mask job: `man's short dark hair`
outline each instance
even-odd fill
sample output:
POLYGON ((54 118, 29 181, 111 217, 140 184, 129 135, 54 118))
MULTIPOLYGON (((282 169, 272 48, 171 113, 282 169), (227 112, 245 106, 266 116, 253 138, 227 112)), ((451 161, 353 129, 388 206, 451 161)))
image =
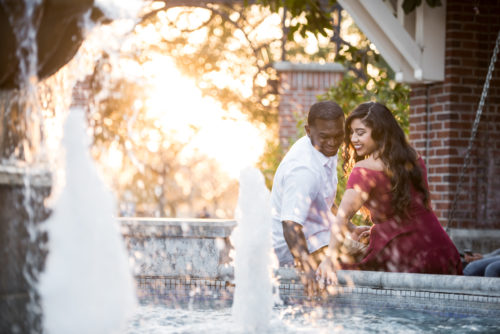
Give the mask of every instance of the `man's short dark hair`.
POLYGON ((332 101, 323 101, 315 103, 311 106, 309 112, 307 122, 309 126, 315 126, 315 119, 332 120, 336 120, 344 117, 344 113, 341 107, 336 103, 332 101))

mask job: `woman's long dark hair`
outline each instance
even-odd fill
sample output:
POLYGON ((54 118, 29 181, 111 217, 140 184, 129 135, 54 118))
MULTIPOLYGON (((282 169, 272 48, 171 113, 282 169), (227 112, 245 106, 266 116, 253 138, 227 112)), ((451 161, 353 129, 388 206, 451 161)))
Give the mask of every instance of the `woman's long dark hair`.
POLYGON ((392 190, 392 204, 397 215, 405 217, 411 201, 411 186, 423 195, 423 203, 428 209, 429 205, 429 193, 423 175, 424 175, 418 162, 418 156, 416 152, 407 142, 404 132, 401 128, 392 114, 386 106, 382 104, 374 102, 368 102, 360 105, 353 110, 348 116, 345 123, 345 133, 343 154, 344 162, 343 168, 345 172, 353 167, 354 163, 363 159, 366 157, 357 155, 351 142, 351 135, 352 133, 351 124, 354 119, 360 119, 363 124, 372 130, 371 136, 377 145, 379 152, 379 157, 383 162, 387 168, 388 174, 391 180, 392 190))

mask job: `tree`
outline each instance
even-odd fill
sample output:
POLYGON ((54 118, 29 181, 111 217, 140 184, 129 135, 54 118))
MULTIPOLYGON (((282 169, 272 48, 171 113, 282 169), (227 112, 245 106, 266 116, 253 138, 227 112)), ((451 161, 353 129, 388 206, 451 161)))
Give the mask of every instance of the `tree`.
MULTIPOLYGON (((169 2, 165 0, 165 7, 149 12, 144 17, 137 29, 157 30, 161 38, 152 45, 143 45, 139 47, 167 54, 173 58, 178 68, 185 74, 196 79, 198 87, 206 96, 210 96, 222 103, 223 108, 227 109, 233 107, 247 114, 251 120, 266 124, 276 124, 276 110, 277 102, 275 86, 268 84, 276 80, 275 73, 272 67, 273 61, 280 58, 282 33, 278 15, 274 15, 258 6, 244 6, 238 2, 227 4, 219 3, 195 2, 194 7, 171 8, 169 2), (269 24, 270 21, 277 21, 276 25, 269 24)), ((146 61, 148 56, 142 56, 139 61, 146 61)))
MULTIPOLYGON (((199 88, 207 95, 213 97, 222 103, 224 107, 234 106, 251 117, 254 121, 264 123, 272 127, 276 125, 277 115, 276 74, 272 67, 273 62, 288 59, 323 60, 341 63, 358 77, 367 81, 367 66, 371 65, 391 71, 385 62, 365 38, 365 44, 354 45, 346 40, 341 33, 341 9, 336 0, 251 0, 239 1, 201 0, 195 1, 183 0, 162 0, 155 3, 140 22, 139 27, 151 28, 164 32, 161 39, 153 47, 159 51, 172 56, 183 73, 197 79, 199 88), (323 36, 330 39, 330 45, 323 47, 314 55, 305 55, 304 44, 296 41, 311 34, 315 36, 323 36), (222 75, 233 79, 224 85, 218 78, 222 75), (240 83, 246 81, 252 92, 245 91, 240 83), (263 36, 263 27, 266 27, 267 36, 263 36), (271 27, 268 22, 275 20, 275 25, 271 27), (188 26, 187 22, 195 23, 188 26)), ((404 0, 402 6, 407 14, 423 4, 421 0, 404 0)), ((441 6, 440 0, 425 0, 430 7, 441 6)))
MULTIPOLYGON (((234 182, 223 176, 217 163, 213 160, 199 153, 189 153, 188 146, 198 130, 195 126, 177 130, 184 132, 182 138, 176 135, 176 129, 167 128, 155 115, 150 113, 144 102, 148 88, 147 83, 140 80, 134 82, 108 75, 111 71, 109 59, 105 58, 97 65, 91 82, 93 107, 89 115, 93 138, 92 152, 97 161, 105 162, 113 154, 115 158, 115 166, 108 168, 107 174, 122 206, 132 206, 135 214, 142 215, 166 217, 176 217, 183 209, 183 214, 194 214, 209 203, 215 203, 211 209, 225 217, 229 215, 227 205, 220 203, 234 197, 234 182), (233 197, 225 197, 229 193, 233 197)), ((236 205, 234 199, 229 205, 236 205)))
MULTIPOLYGON (((266 127, 271 133, 275 133, 277 128, 277 80, 276 73, 272 67, 274 62, 283 58, 283 31, 279 14, 272 15, 260 6, 252 5, 246 7, 234 2, 230 5, 218 3, 196 2, 193 7, 172 8, 172 2, 166 2, 164 7, 156 9, 146 14, 137 29, 155 29, 162 37, 152 45, 140 45, 144 49, 148 49, 167 54, 174 58, 176 65, 183 73, 197 80, 198 87, 206 96, 210 96, 222 103, 223 108, 236 108, 249 116, 250 120, 266 127), (198 22, 193 26, 185 26, 187 21, 198 22), (223 76, 226 82, 219 80, 223 76), (166 25, 169 30, 163 30, 166 25)), ((139 61, 147 61, 147 57, 141 56, 139 61)))
MULTIPOLYGON (((90 114, 90 124, 93 130, 93 144, 92 151, 97 160, 101 160, 112 150, 120 152, 121 162, 120 167, 121 180, 115 179, 115 187, 121 200, 124 193, 133 194, 129 200, 138 204, 157 203, 157 211, 160 216, 166 216, 166 208, 170 209, 168 213, 175 215, 175 203, 182 200, 183 191, 179 191, 180 186, 175 182, 174 176, 183 166, 179 164, 179 156, 186 144, 172 139, 168 133, 163 132, 158 123, 147 115, 142 102, 144 98, 143 87, 137 84, 123 80, 109 82, 110 86, 103 95, 102 87, 106 85, 105 75, 99 75, 100 81, 93 80, 94 84, 98 83, 100 87, 94 87, 94 92, 99 92, 94 97, 95 107, 94 112, 90 114), (175 197, 167 199, 168 194, 175 194, 175 197)), ((103 64, 102 68, 106 69, 109 64, 103 64)))

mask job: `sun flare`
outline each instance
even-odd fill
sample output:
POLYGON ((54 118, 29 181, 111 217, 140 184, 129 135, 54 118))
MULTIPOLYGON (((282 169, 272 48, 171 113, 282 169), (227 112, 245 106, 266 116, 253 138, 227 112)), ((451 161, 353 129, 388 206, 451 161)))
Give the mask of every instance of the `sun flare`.
POLYGON ((146 106, 148 118, 159 120, 161 130, 175 134, 176 139, 184 142, 189 141, 188 148, 188 154, 195 154, 199 152, 215 159, 230 177, 236 178, 243 167, 255 164, 264 149, 265 139, 264 132, 248 121, 247 117, 237 110, 223 110, 219 102, 207 97, 203 97, 193 80, 182 75, 176 68, 171 58, 167 56, 156 54, 147 62, 142 65, 143 74, 147 79, 151 88, 147 93, 146 106), (197 129, 193 136, 193 128, 197 129))

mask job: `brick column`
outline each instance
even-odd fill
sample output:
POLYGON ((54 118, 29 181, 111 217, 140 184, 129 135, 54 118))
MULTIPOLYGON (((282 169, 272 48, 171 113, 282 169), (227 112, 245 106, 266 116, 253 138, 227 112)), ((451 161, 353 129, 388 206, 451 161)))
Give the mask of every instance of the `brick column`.
POLYGON ((305 118, 311 105, 318 101, 318 96, 326 93, 329 88, 335 85, 343 78, 344 69, 341 65, 332 63, 326 64, 311 63, 305 64, 295 64, 288 62, 279 62, 274 65, 279 77, 279 89, 280 101, 278 109, 279 133, 280 143, 285 150, 289 145, 289 139, 295 137, 297 133, 297 121, 306 121, 305 118))
MULTIPOLYGON (((445 82, 426 85, 413 85, 410 101, 410 141, 427 162, 429 184, 434 208, 442 224, 447 226, 449 212, 457 191, 458 182, 474 120, 480 99, 494 45, 500 26, 500 1, 481 1, 477 3, 478 13, 474 8, 474 2, 463 0, 447 0, 445 71, 445 82)), ((470 166, 465 175, 453 220, 449 225, 453 228, 473 228, 494 229, 500 228, 500 157, 500 61, 496 61, 494 72, 476 139, 473 147, 470 166)))

